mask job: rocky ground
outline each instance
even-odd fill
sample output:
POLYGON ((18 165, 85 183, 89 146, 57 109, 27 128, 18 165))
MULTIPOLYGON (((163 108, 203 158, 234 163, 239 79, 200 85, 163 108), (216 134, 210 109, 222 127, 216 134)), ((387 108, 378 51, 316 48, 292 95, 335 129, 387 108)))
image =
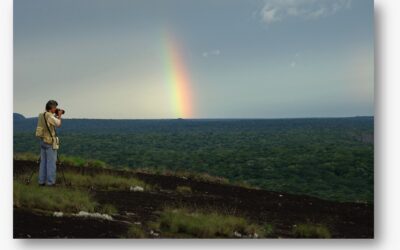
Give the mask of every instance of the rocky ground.
MULTIPOLYGON (((131 175, 143 180, 148 183, 157 185, 158 189, 150 192, 114 191, 91 191, 98 202, 113 205, 118 209, 119 215, 113 216, 113 220, 108 220, 71 216, 56 217, 52 215, 22 208, 14 208, 14 238, 117 238, 122 237, 132 223, 142 226, 148 238, 163 238, 162 232, 154 232, 145 227, 148 221, 156 219, 163 205, 188 205, 203 208, 212 208, 216 210, 225 211, 248 218, 251 222, 260 223, 268 223, 274 225, 274 233, 268 237, 275 238, 293 238, 292 228, 300 223, 315 223, 327 225, 333 238, 374 238, 374 213, 372 204, 332 202, 302 195, 297 195, 246 188, 238 186, 200 181, 174 176, 159 175, 143 173, 134 173, 116 170, 91 169, 65 166, 65 170, 72 170, 82 172, 102 172, 123 175, 131 175), (183 194, 175 191, 177 186, 191 186, 192 193, 183 194)), ((37 167, 37 163, 28 161, 14 161, 14 175, 18 176, 22 173, 26 173, 37 167)))

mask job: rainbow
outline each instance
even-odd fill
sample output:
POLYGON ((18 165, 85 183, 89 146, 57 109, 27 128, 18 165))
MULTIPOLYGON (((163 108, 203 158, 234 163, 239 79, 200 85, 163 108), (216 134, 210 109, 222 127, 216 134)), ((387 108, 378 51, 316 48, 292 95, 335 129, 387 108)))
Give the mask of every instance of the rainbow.
POLYGON ((164 32, 164 60, 165 64, 166 80, 171 100, 172 106, 173 111, 176 118, 189 118, 193 117, 193 107, 192 105, 193 101, 191 93, 191 87, 187 69, 186 69, 182 54, 182 48, 178 42, 173 35, 169 32, 164 32))

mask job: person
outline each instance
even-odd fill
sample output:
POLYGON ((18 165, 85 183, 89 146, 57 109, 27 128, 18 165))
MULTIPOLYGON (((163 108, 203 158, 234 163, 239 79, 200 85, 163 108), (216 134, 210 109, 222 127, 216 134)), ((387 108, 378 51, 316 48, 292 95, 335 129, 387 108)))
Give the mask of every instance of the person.
POLYGON ((36 130, 36 134, 40 139, 40 163, 38 181, 39 186, 56 186, 56 171, 57 151, 59 143, 58 138, 56 134, 56 128, 61 127, 62 121, 62 110, 57 109, 58 103, 54 100, 49 100, 46 104, 45 111, 44 113, 40 113, 38 119, 38 125, 36 130), (54 117, 56 113, 57 117, 54 117))

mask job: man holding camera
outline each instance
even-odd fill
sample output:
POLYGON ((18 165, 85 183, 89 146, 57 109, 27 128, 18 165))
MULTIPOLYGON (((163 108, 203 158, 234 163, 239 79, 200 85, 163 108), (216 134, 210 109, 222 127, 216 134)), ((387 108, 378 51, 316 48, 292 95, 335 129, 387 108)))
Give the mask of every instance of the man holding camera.
POLYGON ((40 113, 38 118, 38 122, 36 130, 36 136, 40 138, 40 146, 41 150, 40 157, 40 164, 38 182, 40 186, 55 186, 56 182, 56 172, 57 150, 59 147, 59 139, 56 133, 56 127, 60 127, 62 123, 62 119, 61 118, 65 111, 57 108, 58 104, 55 100, 49 100, 46 105, 46 110, 44 113, 40 113))

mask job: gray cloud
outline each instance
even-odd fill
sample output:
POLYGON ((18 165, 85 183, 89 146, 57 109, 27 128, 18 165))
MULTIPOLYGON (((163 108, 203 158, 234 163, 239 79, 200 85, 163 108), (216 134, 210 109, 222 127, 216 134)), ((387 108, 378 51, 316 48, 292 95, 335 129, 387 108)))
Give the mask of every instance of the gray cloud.
POLYGON ((288 18, 299 18, 306 19, 310 20, 328 16, 333 15, 339 11, 350 8, 352 0, 266 0, 264 5, 260 12, 261 20, 266 23, 271 24, 277 22, 282 21, 288 18))
POLYGON ((215 50, 203 52, 203 57, 215 56, 219 56, 221 53, 222 52, 218 49, 215 50))

